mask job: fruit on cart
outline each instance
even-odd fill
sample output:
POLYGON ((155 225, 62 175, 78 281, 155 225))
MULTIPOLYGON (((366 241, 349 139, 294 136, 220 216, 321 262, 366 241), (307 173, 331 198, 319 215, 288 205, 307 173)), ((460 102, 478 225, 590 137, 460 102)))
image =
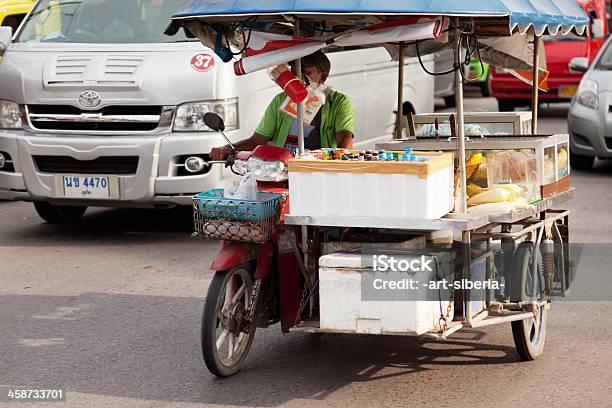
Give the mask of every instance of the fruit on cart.
POLYGON ((529 205, 529 203, 526 198, 521 197, 511 202, 513 206, 513 211, 518 211, 526 209, 529 205))
POLYGON ((475 206, 483 204, 496 203, 500 203, 512 201, 513 195, 504 188, 498 187, 480 193, 476 195, 468 200, 468 206, 475 206))
POLYGON ((484 191, 484 189, 478 185, 474 183, 470 183, 467 187, 467 194, 469 198, 470 198, 484 191))
POLYGON ((558 163, 558 167, 560 170, 565 169, 567 167, 569 158, 567 150, 564 148, 560 148, 558 152, 558 159, 557 157, 558 163))
MULTIPOLYGON (((476 153, 471 156, 466 162, 466 180, 469 185, 474 178, 483 160, 483 153, 476 153)), ((457 195, 459 187, 459 169, 456 165, 454 181, 455 183, 455 195, 457 195)), ((470 195, 468 191, 468 198, 470 195)))
POLYGON ((482 187, 486 187, 488 185, 487 166, 487 158, 485 157, 484 156, 477 171, 472 180, 472 182, 482 187))
POLYGON ((482 190, 485 191, 489 191, 493 190, 497 188, 502 188, 508 191, 512 196, 511 200, 521 197, 524 195, 525 191, 523 188, 515 184, 501 184, 494 186, 482 190))
POLYGON ((483 214, 488 214, 509 213, 513 211, 514 207, 512 203, 505 201, 507 202, 488 203, 476 205, 468 209, 468 213, 483 214))
POLYGON ((513 184, 504 184, 481 190, 482 191, 471 197, 468 201, 469 211, 472 213, 506 213, 523 210, 529 206, 528 200, 523 197, 525 191, 520 187, 513 184))
POLYGON ((477 173, 480 166, 483 160, 483 153, 478 153, 471 156, 468 160, 466 164, 466 178, 469 184, 474 177, 477 173))

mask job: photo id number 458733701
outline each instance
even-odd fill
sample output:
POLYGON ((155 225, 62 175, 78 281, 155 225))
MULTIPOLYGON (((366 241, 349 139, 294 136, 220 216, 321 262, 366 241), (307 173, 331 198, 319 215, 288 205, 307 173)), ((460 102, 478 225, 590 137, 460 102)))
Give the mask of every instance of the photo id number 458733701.
POLYGON ((28 388, 6 387, 1 387, 0 402, 64 402, 66 397, 64 389, 58 388, 28 388))

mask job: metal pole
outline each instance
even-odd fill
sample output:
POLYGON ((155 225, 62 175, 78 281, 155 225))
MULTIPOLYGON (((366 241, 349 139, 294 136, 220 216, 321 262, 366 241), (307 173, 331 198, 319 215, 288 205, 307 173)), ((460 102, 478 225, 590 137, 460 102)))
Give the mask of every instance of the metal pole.
POLYGON ((533 72, 532 102, 532 134, 535 135, 538 133, 539 99, 539 58, 540 40, 536 35, 534 29, 534 49, 533 72))
POLYGON ((402 139, 402 133, 404 121, 403 120, 404 113, 403 110, 404 88, 405 53, 404 43, 400 41, 399 45, 399 49, 398 82, 398 90, 397 111, 396 130, 395 139, 402 139))
MULTIPOLYGON (((297 111, 298 133, 298 152, 300 155, 304 153, 305 140, 303 121, 304 110, 304 106, 302 102, 297 104, 297 111)), ((295 73, 298 79, 302 80, 302 62, 301 58, 296 60, 296 64, 295 73)), ((299 38, 301 34, 300 30, 299 21, 296 17, 294 25, 295 36, 299 38)))
POLYGON ((461 43, 461 37, 462 31, 459 25, 459 18, 456 21, 454 59, 455 61, 455 94, 457 109, 457 125, 459 170, 459 180, 460 186, 459 190, 460 198, 459 207, 454 210, 460 214, 467 214, 467 198, 466 161, 465 138, 463 85, 463 81, 460 69, 463 69, 460 65, 461 43))
MULTIPOLYGON (((301 102, 297 104, 298 139, 298 152, 300 155, 304 153, 305 145, 305 138, 303 122, 304 108, 304 104, 301 102)), ((308 234, 308 227, 302 224, 301 229, 301 237, 302 249, 304 257, 303 263, 305 264, 307 271, 307 280, 304 284, 308 285, 308 278, 310 277, 309 262, 309 251, 310 251, 308 243, 309 239, 308 234)), ((295 69, 295 73, 298 79, 302 80, 302 60, 300 58, 296 60, 295 69)), ((294 28, 294 35, 299 38, 301 34, 299 20, 295 17, 294 28)))

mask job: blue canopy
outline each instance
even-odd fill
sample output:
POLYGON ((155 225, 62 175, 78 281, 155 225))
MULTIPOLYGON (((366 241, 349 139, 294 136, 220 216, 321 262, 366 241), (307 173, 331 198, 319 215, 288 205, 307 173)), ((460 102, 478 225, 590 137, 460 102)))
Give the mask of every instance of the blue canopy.
POLYGON ((173 17, 175 20, 194 19, 215 20, 216 18, 260 16, 265 15, 405 15, 436 15, 481 18, 501 18, 509 20, 507 34, 519 31, 523 33, 533 26, 538 35, 549 34, 556 35, 560 30, 564 33, 573 31, 582 36, 590 20, 580 5, 574 0, 482 0, 477 2, 462 0, 294 0, 191 0, 173 17))

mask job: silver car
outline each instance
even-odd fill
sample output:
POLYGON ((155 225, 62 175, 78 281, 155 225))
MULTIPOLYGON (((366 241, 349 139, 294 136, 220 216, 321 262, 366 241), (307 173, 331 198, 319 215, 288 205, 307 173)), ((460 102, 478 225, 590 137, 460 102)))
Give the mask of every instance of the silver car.
POLYGON ((585 73, 578 90, 571 103, 568 119, 568 125, 570 136, 571 162, 573 168, 581 170, 587 170, 592 168, 596 157, 604 159, 612 158, 612 44, 612 37, 610 37, 590 66, 587 58, 574 58, 570 63, 570 70, 585 73))

